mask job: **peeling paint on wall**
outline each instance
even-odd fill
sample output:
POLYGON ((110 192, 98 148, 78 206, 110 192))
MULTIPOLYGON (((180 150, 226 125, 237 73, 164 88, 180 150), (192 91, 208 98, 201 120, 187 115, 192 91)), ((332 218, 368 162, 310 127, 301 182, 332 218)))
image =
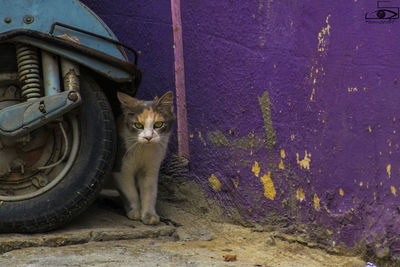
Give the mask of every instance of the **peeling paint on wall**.
POLYGON ((276 192, 273 181, 272 181, 271 177, 271 173, 272 172, 268 171, 269 172, 260 178, 264 186, 264 196, 269 199, 274 200, 275 196, 276 196, 276 192))
POLYGON ((297 162, 300 166, 300 167, 308 170, 310 169, 311 155, 311 153, 307 153, 307 149, 305 152, 305 155, 303 159, 301 160, 299 159, 299 155, 297 152, 296 155, 297 162))
POLYGON ((397 192, 396 188, 392 185, 391 187, 391 191, 394 196, 396 196, 397 192))
POLYGON ((325 21, 326 22, 326 26, 322 28, 320 32, 318 34, 318 51, 320 52, 324 52, 326 49, 327 43, 329 42, 329 38, 331 26, 329 24, 329 19, 331 16, 331 14, 328 14, 325 21))
POLYGON ((389 178, 391 177, 391 164, 388 164, 386 168, 387 173, 389 178))
POLYGON ((220 131, 218 129, 217 131, 209 132, 207 136, 207 138, 213 145, 220 146, 229 146, 229 142, 225 135, 220 131))
POLYGON ((305 195, 302 188, 298 188, 300 189, 297 189, 296 194, 296 198, 301 202, 305 200, 305 195))
POLYGON ((315 101, 315 97, 318 85, 317 84, 319 77, 321 77, 325 76, 324 68, 321 64, 321 59, 325 57, 327 51, 327 47, 329 43, 329 39, 331 27, 329 23, 329 19, 331 16, 331 14, 328 14, 325 20, 326 26, 322 27, 322 28, 318 34, 317 38, 318 40, 317 49, 319 56, 313 59, 313 65, 312 65, 310 73, 309 78, 312 79, 312 91, 310 97, 310 101, 315 101))
POLYGON ((320 200, 316 193, 315 192, 313 198, 314 206, 315 210, 319 211, 320 209, 320 200))
POLYGON ((259 103, 261 110, 263 116, 265 133, 267 138, 267 146, 269 153, 269 167, 271 171, 273 168, 273 162, 272 158, 273 154, 273 147, 275 146, 276 142, 276 133, 273 127, 271 117, 271 112, 270 107, 271 105, 268 92, 264 91, 263 95, 260 97, 258 97, 259 103))
POLYGON ((284 169, 284 164, 282 158, 279 163, 278 168, 282 170, 284 169))
POLYGON ((278 168, 283 170, 284 168, 283 158, 284 160, 286 156, 285 153, 285 152, 282 148, 281 151, 281 159, 279 163, 278 168))
POLYGON ((254 135, 253 133, 250 133, 246 136, 245 136, 238 138, 232 138, 228 136, 228 137, 220 131, 216 130, 217 131, 212 131, 207 134, 207 138, 209 142, 215 146, 220 147, 231 147, 241 149, 260 148, 264 146, 265 146, 265 140, 263 137, 254 135))
POLYGON ((213 174, 211 174, 211 175, 208 179, 209 183, 210 183, 212 188, 217 191, 219 191, 221 188, 221 184, 218 178, 213 174))
POLYGON ((259 177, 260 169, 259 165, 257 161, 255 161, 253 166, 252 168, 252 172, 256 175, 254 176, 259 177))

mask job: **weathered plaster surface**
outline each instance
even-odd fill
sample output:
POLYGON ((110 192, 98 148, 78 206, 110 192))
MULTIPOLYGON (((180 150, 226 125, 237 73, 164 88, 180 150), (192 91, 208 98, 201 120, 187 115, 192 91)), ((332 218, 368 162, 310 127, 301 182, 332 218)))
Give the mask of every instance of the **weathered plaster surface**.
POLYGON ((236 208, 244 218, 260 222, 279 217, 289 225, 298 223, 323 229, 329 246, 336 246, 341 243, 354 247, 363 240, 376 254, 400 257, 399 199, 400 179, 399 126, 400 112, 398 103, 400 99, 398 80, 399 55, 398 50, 400 22, 389 24, 367 24, 364 18, 365 13, 376 9, 376 1, 203 1, 189 0, 182 3, 185 62, 192 166, 192 179, 202 185, 211 198, 219 200, 227 209, 236 208), (209 180, 210 174, 219 181, 218 191, 209 180))
MULTIPOLYGON (((365 23, 364 14, 376 10, 376 1, 341 1, 278 1, 266 0, 234 1, 228 0, 214 1, 182 0, 182 17, 191 164, 191 179, 201 185, 210 199, 216 200, 228 212, 234 208, 244 219, 264 223, 278 223, 282 226, 303 225, 311 237, 334 247, 343 244, 351 247, 364 244, 380 257, 390 256, 400 258, 400 203, 399 199, 400 181, 400 116, 399 65, 400 21, 389 24, 365 23)), ((144 83, 139 96, 148 96, 173 85, 173 58, 170 7, 169 1, 101 1, 85 0, 87 4, 105 20, 121 39, 142 51, 141 66, 144 72, 144 83)))

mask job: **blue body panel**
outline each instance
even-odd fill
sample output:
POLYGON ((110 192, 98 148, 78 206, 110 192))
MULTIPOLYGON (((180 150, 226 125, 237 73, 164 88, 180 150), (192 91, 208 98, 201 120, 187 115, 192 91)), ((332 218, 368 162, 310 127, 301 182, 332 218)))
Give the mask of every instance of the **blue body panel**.
MULTIPOLYGON (((117 40, 116 36, 112 32, 98 16, 82 3, 76 0, 0 0, 0 34, 3 33, 21 29, 26 29, 50 35, 49 32, 53 23, 58 22, 82 29, 102 36, 117 40), (28 15, 33 17, 33 22, 27 24, 23 18, 28 15)), ((97 59, 90 58, 82 53, 75 51, 70 51, 50 44, 42 40, 36 40, 29 38, 18 37, 15 41, 31 44, 52 53, 60 55, 92 69, 116 81, 126 81, 131 80, 132 75, 122 68, 110 65, 97 59)), ((102 39, 58 26, 56 26, 53 36, 59 37, 65 34, 72 38, 77 39, 79 44, 94 49, 125 62, 129 62, 123 49, 119 46, 102 39)))

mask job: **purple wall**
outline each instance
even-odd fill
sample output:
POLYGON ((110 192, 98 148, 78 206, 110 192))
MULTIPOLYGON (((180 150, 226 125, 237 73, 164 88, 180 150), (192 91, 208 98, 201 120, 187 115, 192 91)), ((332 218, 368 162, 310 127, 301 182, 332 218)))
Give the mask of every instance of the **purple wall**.
MULTIPOLYGON (((398 198, 400 191, 400 94, 398 81, 400 74, 400 23, 398 19, 391 23, 366 23, 364 13, 377 10, 375 1, 348 0, 330 1, 274 1, 270 0, 234 1, 230 0, 212 1, 186 0, 181 3, 191 161, 191 179, 201 185, 209 198, 217 201, 229 215, 237 212, 246 220, 279 225, 284 228, 295 224, 297 229, 304 229, 304 235, 333 247, 344 245, 352 247, 365 246, 380 257, 390 256, 400 259, 400 202, 398 198)), ((102 17, 121 39, 142 51, 141 64, 145 79, 139 97, 146 97, 174 87, 170 1, 103 1, 85 0, 87 4, 102 17)))
POLYGON ((400 257, 400 223, 398 194, 400 189, 400 108, 399 73, 400 47, 400 23, 386 24, 374 24, 365 22, 364 13, 376 10, 376 1, 204 1, 188 0, 182 2, 184 51, 186 67, 186 83, 190 132, 192 136, 190 146, 193 168, 193 179, 204 187, 210 196, 222 203, 228 213, 230 209, 238 209, 243 217, 257 221, 304 225, 309 236, 315 235, 324 238, 328 245, 344 243, 349 246, 355 246, 362 240, 381 256, 385 256, 389 250, 392 256, 400 257))
POLYGON ((83 0, 82 2, 92 9, 112 30, 116 34, 120 41, 126 43, 132 47, 139 51, 139 66, 143 74, 143 78, 140 90, 138 92, 138 97, 150 99, 156 95, 165 92, 174 88, 174 63, 172 27, 170 5, 170 1, 130 1, 116 0, 112 1, 104 0, 83 0))

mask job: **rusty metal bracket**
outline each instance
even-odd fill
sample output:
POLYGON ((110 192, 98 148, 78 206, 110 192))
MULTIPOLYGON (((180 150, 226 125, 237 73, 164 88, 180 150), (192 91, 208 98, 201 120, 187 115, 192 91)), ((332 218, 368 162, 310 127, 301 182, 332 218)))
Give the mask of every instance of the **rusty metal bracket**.
POLYGON ((135 65, 137 65, 138 61, 138 52, 134 49, 128 45, 120 42, 116 40, 97 34, 91 32, 75 27, 62 23, 58 22, 54 22, 51 26, 49 33, 51 35, 53 35, 56 25, 57 26, 63 27, 69 29, 89 35, 97 38, 102 39, 114 44, 119 45, 127 49, 133 53, 135 57, 134 62, 135 65))

